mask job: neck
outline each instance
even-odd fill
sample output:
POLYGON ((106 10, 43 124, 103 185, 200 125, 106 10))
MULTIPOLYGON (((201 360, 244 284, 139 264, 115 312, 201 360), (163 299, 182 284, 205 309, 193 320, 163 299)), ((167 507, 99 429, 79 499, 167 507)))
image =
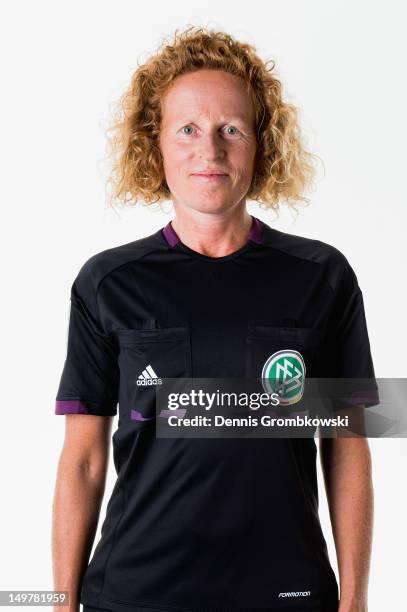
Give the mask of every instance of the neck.
POLYGON ((212 257, 222 257, 234 252, 244 246, 248 239, 253 220, 243 204, 239 209, 217 213, 203 213, 199 211, 189 211, 181 210, 175 206, 176 215, 171 224, 182 243, 201 254, 212 257))

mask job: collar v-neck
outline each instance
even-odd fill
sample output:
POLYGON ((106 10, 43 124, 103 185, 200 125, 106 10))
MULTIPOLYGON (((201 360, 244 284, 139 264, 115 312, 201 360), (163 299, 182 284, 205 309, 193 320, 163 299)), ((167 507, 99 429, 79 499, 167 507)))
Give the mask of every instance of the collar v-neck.
POLYGON ((256 244, 263 244, 263 231, 264 225, 262 221, 251 215, 252 219, 252 223, 247 241, 241 248, 234 252, 222 257, 211 257, 198 252, 183 244, 173 227, 171 221, 162 229, 163 235, 169 247, 172 248, 178 247, 192 255, 198 256, 199 258, 216 261, 223 261, 239 254, 247 248, 249 242, 253 242, 256 244))

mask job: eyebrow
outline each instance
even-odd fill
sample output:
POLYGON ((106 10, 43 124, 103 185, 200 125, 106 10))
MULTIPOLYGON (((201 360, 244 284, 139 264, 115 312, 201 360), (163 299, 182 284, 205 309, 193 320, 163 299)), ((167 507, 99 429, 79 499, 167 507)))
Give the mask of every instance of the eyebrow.
MULTIPOLYGON (((222 118, 221 123, 226 121, 234 123, 232 122, 250 123, 250 121, 249 117, 243 116, 234 116, 230 118, 222 118)), ((178 123, 182 122, 183 123, 195 123, 199 121, 199 119, 188 119, 188 116, 184 116, 186 117, 179 115, 181 116, 176 116, 173 120, 178 123)))

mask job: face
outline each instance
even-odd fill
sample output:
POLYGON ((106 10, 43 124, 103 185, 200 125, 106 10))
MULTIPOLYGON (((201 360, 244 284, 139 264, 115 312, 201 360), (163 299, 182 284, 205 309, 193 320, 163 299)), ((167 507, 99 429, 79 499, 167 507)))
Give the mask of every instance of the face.
POLYGON ((160 148, 163 159, 166 180, 175 206, 183 206, 197 211, 213 213, 225 211, 243 203, 252 181, 256 144, 253 106, 244 81, 240 77, 221 71, 204 69, 178 76, 164 95, 162 102, 162 118, 160 130, 160 148))

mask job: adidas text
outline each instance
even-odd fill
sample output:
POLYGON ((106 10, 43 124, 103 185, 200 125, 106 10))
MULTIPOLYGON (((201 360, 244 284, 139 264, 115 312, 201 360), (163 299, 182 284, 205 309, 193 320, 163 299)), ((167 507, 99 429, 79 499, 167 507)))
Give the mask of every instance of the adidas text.
POLYGON ((160 378, 157 378, 153 379, 137 379, 137 386, 151 386, 158 385, 162 384, 162 379, 160 378))
POLYGON ((137 386, 151 386, 155 385, 162 384, 162 379, 157 376, 157 375, 151 366, 152 365, 148 365, 139 376, 137 380, 137 386))

